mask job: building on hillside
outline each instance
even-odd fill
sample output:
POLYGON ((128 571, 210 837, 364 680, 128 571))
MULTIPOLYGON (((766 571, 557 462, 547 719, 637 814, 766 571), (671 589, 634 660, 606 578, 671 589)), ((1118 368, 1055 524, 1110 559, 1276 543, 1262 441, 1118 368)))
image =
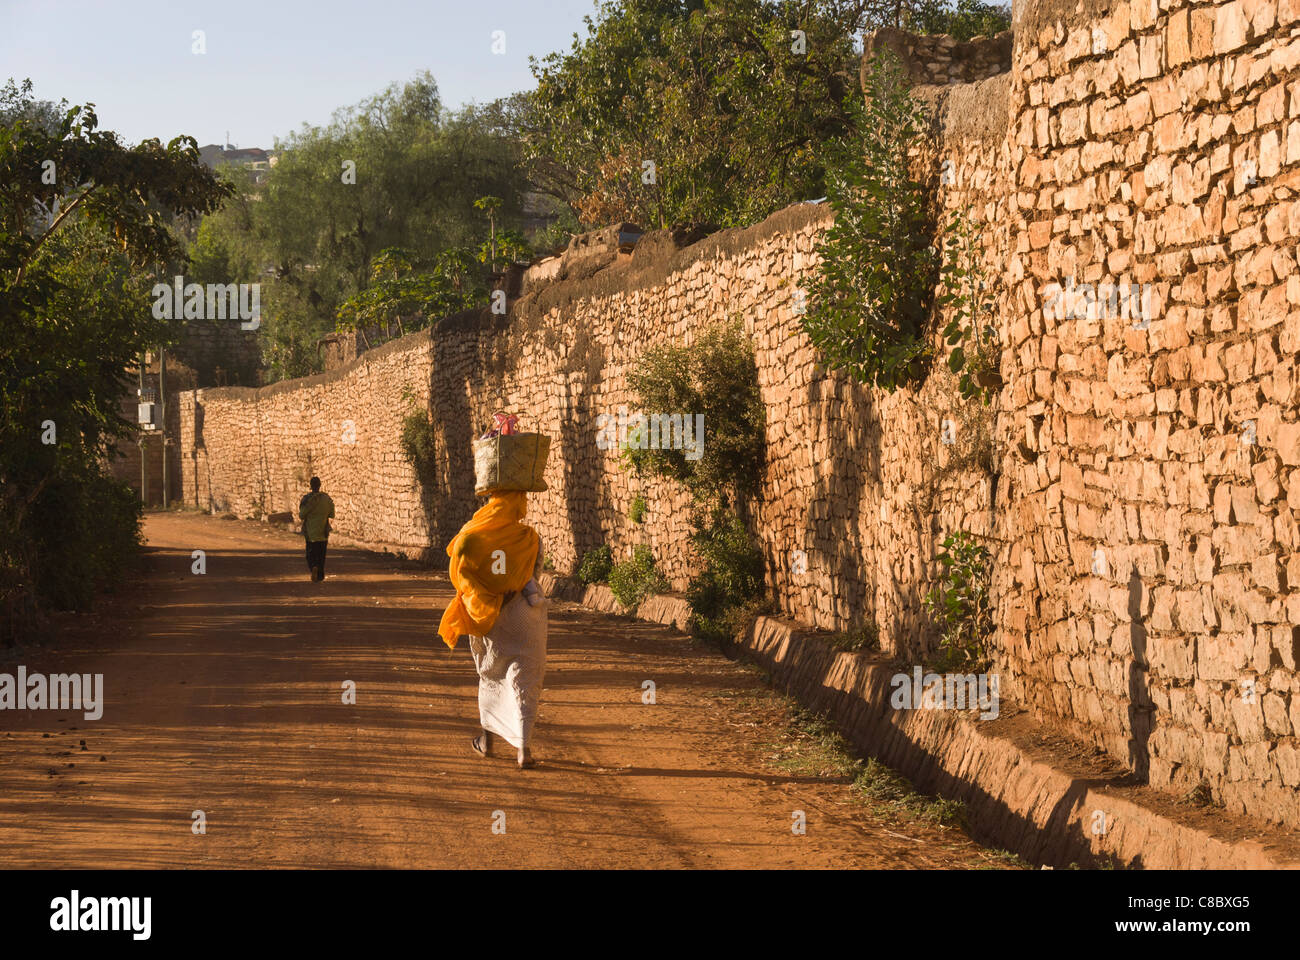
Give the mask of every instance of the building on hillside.
POLYGON ((223 145, 209 144, 199 148, 200 160, 211 169, 216 169, 222 166, 231 165, 245 168, 253 173, 255 183, 260 184, 264 181, 271 167, 275 165, 277 156, 274 152, 259 148, 238 148, 230 144, 223 145))

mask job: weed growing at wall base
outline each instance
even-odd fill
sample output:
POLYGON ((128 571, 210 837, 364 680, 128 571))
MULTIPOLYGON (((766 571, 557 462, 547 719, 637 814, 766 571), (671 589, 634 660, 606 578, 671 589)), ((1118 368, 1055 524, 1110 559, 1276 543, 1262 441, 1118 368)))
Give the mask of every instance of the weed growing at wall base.
POLYGON ((634 548, 633 556, 630 560, 614 565, 610 571, 608 579, 610 588, 620 603, 629 608, 633 608, 652 594, 665 592, 668 588, 667 580, 656 570, 653 555, 649 547, 639 545, 634 548))
POLYGON ((740 517, 720 507, 706 520, 693 519, 692 545, 703 562, 703 567, 690 583, 687 596, 692 608, 691 629, 697 636, 717 642, 727 642, 735 639, 745 625, 763 606, 764 580, 764 557, 740 517))
POLYGON ((943 665, 955 667, 982 667, 988 660, 988 641, 992 634, 992 603, 989 584, 988 551, 965 531, 959 531, 946 537, 937 558, 941 566, 940 583, 925 597, 924 602, 939 629, 943 665))

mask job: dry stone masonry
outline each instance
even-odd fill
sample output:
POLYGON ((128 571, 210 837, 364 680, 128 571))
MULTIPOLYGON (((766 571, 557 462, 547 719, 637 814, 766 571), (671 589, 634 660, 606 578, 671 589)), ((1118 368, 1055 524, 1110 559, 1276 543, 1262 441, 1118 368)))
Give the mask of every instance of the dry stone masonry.
POLYGON ((337 531, 363 543, 436 558, 474 507, 471 442, 500 408, 553 437, 547 492, 531 497, 530 515, 557 570, 571 570, 586 550, 607 542, 619 559, 644 542, 678 591, 693 574, 686 493, 663 481, 638 479, 597 443, 597 416, 635 410, 627 373, 651 345, 692 341, 707 325, 739 318, 753 343, 767 418, 767 458, 754 527, 766 555, 770 592, 784 617, 831 631, 875 624, 885 649, 915 657, 928 630, 920 600, 934 582, 936 543, 953 530, 967 529, 992 546, 1002 693, 1180 795, 1199 787, 1230 810, 1300 827, 1300 528, 1300 418, 1296 358, 1300 343, 1300 2, 1049 1, 1016 4, 1014 36, 967 45, 886 36, 869 39, 867 52, 904 43, 911 77, 936 114, 933 150, 917 160, 933 170, 939 209, 967 209, 980 224, 986 268, 996 288, 1004 389, 989 409, 962 402, 942 371, 916 389, 885 394, 824 371, 799 325, 798 296, 816 265, 815 242, 833 215, 824 205, 796 204, 754 227, 697 237, 650 232, 628 253, 584 251, 584 264, 552 262, 526 275, 506 317, 466 313, 362 355, 328 374, 260 389, 220 388, 181 395, 181 455, 188 502, 252 517, 295 508, 310 473, 319 474, 338 506, 337 531), (429 411, 437 440, 434 482, 423 490, 399 449, 402 416, 411 409, 429 411), (1108 293, 1136 286, 1147 308, 1135 316, 1108 293), (627 517, 638 494, 649 506, 641 524, 627 517))

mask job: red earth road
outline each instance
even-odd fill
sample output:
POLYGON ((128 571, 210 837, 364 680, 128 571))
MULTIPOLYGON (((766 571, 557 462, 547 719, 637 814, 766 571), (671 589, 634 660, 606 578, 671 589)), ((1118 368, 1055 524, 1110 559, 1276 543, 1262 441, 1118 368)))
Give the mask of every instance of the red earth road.
POLYGON ((466 643, 449 653, 434 632, 451 593, 445 575, 361 550, 331 547, 325 583, 309 582, 300 538, 266 525, 186 513, 153 513, 146 517, 147 561, 145 573, 99 615, 60 617, 49 643, 0 652, 0 671, 103 673, 106 705, 99 721, 66 711, 0 711, 0 867, 718 867, 931 868, 988 865, 995 859, 956 830, 879 821, 839 783, 780 773, 767 764, 774 729, 737 707, 734 697, 763 688, 761 677, 666 628, 557 603, 551 609, 548 673, 535 746, 539 767, 519 772, 508 755, 483 761, 468 749, 476 724, 476 679, 466 643), (791 833, 794 810, 806 811, 807 835, 791 833), (642 681, 655 680, 656 704, 642 704, 642 681), (206 551, 206 575, 191 573, 195 549, 206 551), (344 681, 356 683, 356 705, 343 703, 344 681), (199 809, 207 821, 205 835, 191 829, 199 809))

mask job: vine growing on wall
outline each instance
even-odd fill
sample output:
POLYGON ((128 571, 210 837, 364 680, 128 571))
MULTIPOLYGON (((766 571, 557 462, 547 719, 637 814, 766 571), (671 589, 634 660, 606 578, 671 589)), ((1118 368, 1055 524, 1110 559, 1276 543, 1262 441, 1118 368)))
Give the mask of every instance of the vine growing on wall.
POLYGON ((436 472, 434 427, 428 412, 417 405, 413 393, 407 387, 402 394, 403 403, 409 410, 403 417, 400 438, 400 446, 407 461, 412 465, 421 484, 427 487, 433 484, 436 472))
POLYGON ((979 239, 979 224, 972 220, 968 207, 951 212, 944 230, 944 258, 940 273, 940 294, 936 303, 949 309, 949 320, 943 332, 944 338, 950 347, 947 363, 952 373, 958 376, 958 390, 964 399, 979 399, 987 406, 1002 387, 1002 380, 999 371, 1000 346, 995 322, 995 305, 992 298, 991 284, 984 268, 979 239))
POLYGON ((911 154, 922 145, 929 121, 925 108, 906 89, 904 71, 895 55, 886 49, 873 59, 866 81, 867 103, 855 107, 857 133, 833 143, 828 150, 828 199, 837 217, 818 243, 819 269, 812 285, 810 306, 802 325, 829 368, 843 371, 858 381, 892 389, 923 376, 929 352, 924 329, 938 264, 931 240, 930 192, 914 171, 911 154))
POLYGON ((960 530, 945 538, 938 559, 941 566, 941 580, 923 600, 939 629, 942 658, 940 666, 945 669, 984 670, 988 665, 990 655, 989 644, 993 631, 993 619, 988 551, 966 531, 960 530))
POLYGON ((803 320, 803 328, 829 368, 845 372, 858 381, 891 390, 925 377, 933 353, 928 319, 935 304, 950 314, 942 336, 950 348, 946 363, 958 378, 962 398, 988 402, 1001 386, 991 286, 984 270, 979 241, 980 226, 965 208, 950 214, 933 242, 932 194, 914 157, 925 145, 931 120, 926 108, 907 91, 905 72, 893 52, 884 49, 872 62, 866 82, 867 99, 856 127, 860 133, 833 144, 828 153, 828 197, 837 217, 818 243, 820 263, 812 285, 812 305, 803 320))

